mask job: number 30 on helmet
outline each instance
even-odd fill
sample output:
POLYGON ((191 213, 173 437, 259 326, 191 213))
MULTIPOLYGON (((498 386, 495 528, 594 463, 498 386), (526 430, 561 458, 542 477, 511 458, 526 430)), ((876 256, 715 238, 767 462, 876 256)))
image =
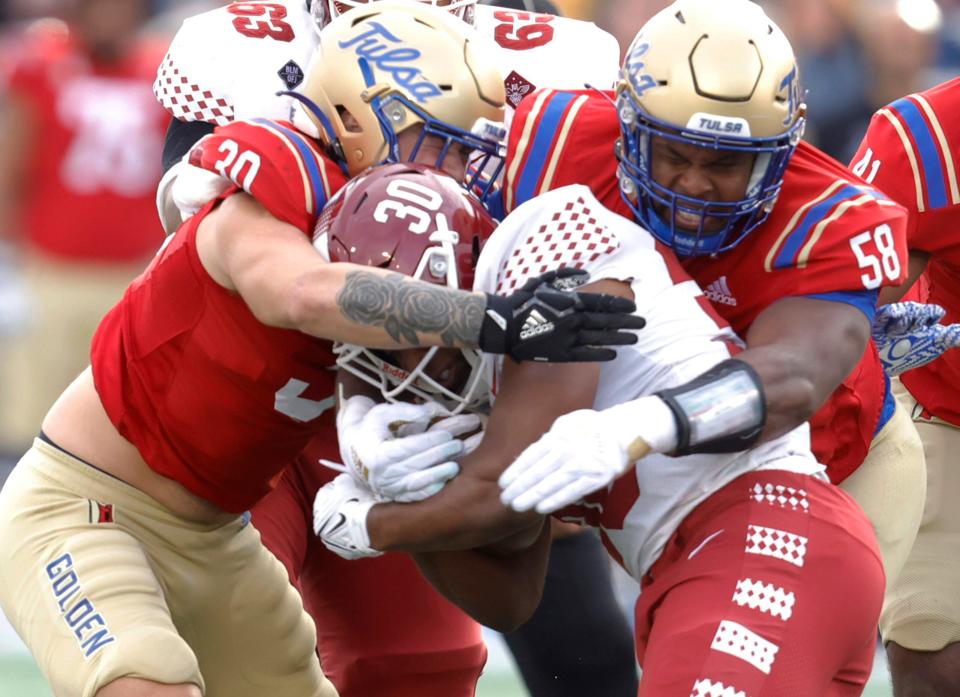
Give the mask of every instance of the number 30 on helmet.
MULTIPOLYGON (((426 282, 455 289, 472 290, 477 262, 482 248, 496 227, 496 223, 479 201, 455 180, 441 171, 425 165, 401 163, 376 167, 350 181, 325 208, 315 228, 314 246, 332 262, 347 262, 390 270, 426 282)), ((380 389, 385 399, 392 401, 412 396, 441 402, 454 413, 486 404, 489 390, 482 354, 477 350, 459 349, 465 361, 455 381, 446 384, 427 370, 440 349, 434 347, 426 351, 415 367, 402 367, 394 360, 397 355, 347 344, 335 346, 338 366, 380 389)))

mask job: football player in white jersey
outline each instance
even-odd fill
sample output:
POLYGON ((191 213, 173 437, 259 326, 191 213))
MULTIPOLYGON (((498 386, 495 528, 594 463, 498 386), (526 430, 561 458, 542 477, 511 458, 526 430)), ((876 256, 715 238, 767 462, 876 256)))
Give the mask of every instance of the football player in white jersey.
MULTIPOLYGON (((438 597, 407 558, 396 555, 362 564, 345 564, 308 539, 303 527, 290 524, 299 501, 311 502, 318 487, 333 475, 315 461, 330 455, 319 445, 309 448, 273 494, 254 509, 253 516, 266 544, 282 558, 318 624, 318 642, 325 669, 344 697, 375 692, 382 697, 437 694, 446 697, 471 694, 486 653, 476 623, 438 597), (380 607, 372 606, 368 595, 373 579, 391 577, 392 594, 378 594, 380 607), (387 634, 379 631, 384 616, 405 630, 387 634)), ((248 117, 290 118, 290 101, 274 93, 298 88, 319 41, 318 27, 359 2, 280 0, 273 2, 238 2, 188 19, 176 35, 159 70, 154 89, 158 99, 173 117, 164 154, 165 177, 157 200, 166 228, 177 226, 182 218, 173 197, 176 184, 192 210, 219 193, 177 177, 190 169, 177 163, 194 142, 217 126, 248 117)), ((590 603, 578 641, 546 628, 534 635, 518 631, 510 643, 522 646, 515 656, 534 695, 580 694, 589 669, 602 670, 608 682, 590 682, 596 697, 625 697, 637 691, 628 627, 611 597, 606 567, 599 565, 589 588, 560 565, 576 568, 603 557, 592 535, 558 542, 550 573, 560 579, 550 586, 560 612, 544 606, 542 616, 561 620, 576 606, 590 603), (571 602, 569 589, 589 597, 571 602), (590 636, 589 651, 582 650, 584 636, 590 636)), ((618 74, 619 46, 611 36, 591 24, 519 9, 476 6, 475 0, 435 0, 491 38, 505 81, 509 112, 536 86, 581 87, 587 82, 608 88, 618 74)))
MULTIPOLYGON (((871 525, 854 501, 827 480, 811 452, 806 423, 780 437, 744 451, 750 434, 763 429, 764 397, 752 369, 735 357, 743 344, 714 312, 668 249, 661 254, 649 232, 604 208, 585 186, 569 186, 532 199, 506 218, 481 251, 474 288, 507 294, 548 263, 587 269, 592 288, 634 297, 647 324, 636 345, 620 349, 616 360, 604 366, 553 367, 504 361, 495 367, 496 400, 480 447, 460 461, 461 473, 433 497, 413 504, 379 503, 356 474, 343 474, 319 492, 315 505, 315 527, 327 546, 348 559, 394 549, 411 551, 438 590, 489 624, 518 622, 535 607, 544 568, 544 519, 523 499, 513 501, 523 514, 501 504, 498 480, 505 468, 560 415, 594 407, 617 428, 605 429, 606 438, 590 438, 593 426, 564 434, 567 447, 589 461, 617 457, 637 463, 615 481, 560 512, 562 517, 598 527, 609 552, 642 586, 636 610, 636 649, 642 668, 640 696, 685 697, 692 695, 859 695, 870 674, 884 581, 882 564, 871 525), (650 434, 669 433, 683 412, 690 429, 659 441, 650 434), (637 435, 642 433, 655 454, 645 456, 634 448, 637 435)), ((389 386, 397 368, 371 382, 389 386)), ((383 463, 368 478, 383 477, 391 465, 383 463)), ((341 423, 341 439, 352 437, 341 423)))
MULTIPOLYGON (((158 207, 165 229, 172 232, 182 220, 173 198, 173 185, 181 169, 174 166, 191 145, 215 126, 250 117, 290 119, 290 100, 276 97, 276 92, 296 89, 304 79, 304 70, 320 42, 318 29, 342 12, 366 3, 362 0, 281 0, 237 2, 187 19, 177 33, 159 69, 153 91, 172 117, 164 157, 165 176, 158 191, 158 207)), ((497 47, 498 66, 504 76, 507 100, 506 126, 516 105, 538 87, 581 89, 586 83, 608 90, 619 75, 619 46, 615 38, 592 23, 550 15, 477 4, 475 0, 420 0, 447 7, 470 23, 497 47)), ((192 208, 209 200, 211 191, 186 192, 186 199, 196 198, 192 208)))

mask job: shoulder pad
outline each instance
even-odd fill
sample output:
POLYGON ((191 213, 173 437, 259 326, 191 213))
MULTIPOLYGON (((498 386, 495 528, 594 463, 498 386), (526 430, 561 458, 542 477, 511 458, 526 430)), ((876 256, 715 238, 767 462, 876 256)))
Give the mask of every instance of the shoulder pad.
POLYGON ((223 126, 236 118, 276 114, 269 109, 274 93, 282 89, 293 89, 303 78, 303 72, 318 40, 303 0, 278 0, 270 3, 235 3, 188 18, 177 32, 158 70, 154 90, 157 99, 173 117, 183 121, 201 121, 223 126))
POLYGON ((817 185, 818 191, 803 187, 803 198, 786 181, 774 214, 768 220, 771 244, 764 259, 764 267, 767 272, 797 269, 797 294, 841 290, 872 290, 889 285, 898 285, 905 278, 907 267, 907 211, 884 194, 854 177, 845 178, 822 177, 817 185))
POLYGON ((301 229, 306 235, 311 235, 317 217, 330 197, 345 184, 345 177, 337 165, 322 153, 319 145, 287 123, 255 119, 250 121, 240 121, 218 128, 195 145, 189 156, 190 163, 226 177, 252 196, 274 216, 301 229))
POLYGON ((953 118, 941 119, 935 104, 923 92, 902 98, 877 111, 851 166, 857 174, 866 178, 908 208, 920 213, 960 204, 960 189, 954 154, 960 146, 960 133, 953 127, 953 118))
POLYGON ((572 185, 548 192, 527 202, 512 213, 503 221, 485 245, 478 264, 476 289, 504 295, 514 291, 530 278, 555 268, 568 267, 588 270, 593 280, 631 277, 636 271, 637 261, 634 252, 643 251, 653 253, 655 246, 653 238, 637 225, 605 208, 584 185, 572 185), (632 261, 625 259, 630 254, 632 261))
POLYGON ((539 91, 521 103, 511 126, 504 180, 504 202, 507 213, 530 199, 552 189, 578 183, 586 184, 606 207, 613 207, 613 200, 617 195, 615 144, 619 135, 619 126, 614 105, 608 99, 608 94, 595 91, 558 91, 549 89, 539 91))

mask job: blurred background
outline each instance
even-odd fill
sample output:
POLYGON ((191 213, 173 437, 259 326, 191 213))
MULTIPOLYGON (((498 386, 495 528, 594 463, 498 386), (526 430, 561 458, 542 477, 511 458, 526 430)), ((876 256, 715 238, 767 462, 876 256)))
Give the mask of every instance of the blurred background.
MULTIPOLYGON (((31 440, 48 405, 86 364, 90 337, 99 320, 158 247, 163 238, 153 205, 167 116, 154 99, 151 88, 156 68, 182 18, 226 3, 209 0, 0 0, 0 481, 31 440)), ((960 0, 770 0, 761 2, 789 36, 799 59, 809 110, 808 139, 841 161, 848 162, 875 108, 954 76, 960 71, 960 0)), ((615 35, 624 51, 642 22, 669 3, 665 0, 553 0, 565 15, 593 21, 615 35)), ((49 694, 19 642, 0 615, 0 696, 37 697, 49 694)), ((505 652, 492 634, 491 660, 479 694, 504 697, 524 694, 505 652)), ((890 695, 881 651, 870 696, 890 695)), ((623 581, 620 593, 625 608, 632 602, 632 582, 623 581)))

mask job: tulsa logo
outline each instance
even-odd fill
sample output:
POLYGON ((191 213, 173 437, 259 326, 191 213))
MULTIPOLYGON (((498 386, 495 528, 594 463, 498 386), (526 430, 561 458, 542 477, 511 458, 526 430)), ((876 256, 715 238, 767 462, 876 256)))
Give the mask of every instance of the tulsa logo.
POLYGON ((788 104, 787 115, 783 122, 783 125, 790 125, 801 102, 800 83, 797 77, 797 69, 795 65, 781 82, 778 89, 782 92, 786 89, 788 104))
POLYGON ((623 72, 635 91, 638 97, 642 97, 645 91, 657 86, 657 82, 646 70, 645 63, 642 59, 649 50, 651 45, 642 38, 638 36, 628 51, 624 64, 623 72))
POLYGON ((440 87, 426 79, 419 68, 413 64, 423 56, 420 51, 411 47, 395 46, 403 42, 376 21, 369 21, 370 29, 347 41, 338 42, 341 48, 353 48, 357 56, 366 60, 371 67, 389 73, 393 79, 411 94, 419 102, 423 103, 442 95, 440 87))

